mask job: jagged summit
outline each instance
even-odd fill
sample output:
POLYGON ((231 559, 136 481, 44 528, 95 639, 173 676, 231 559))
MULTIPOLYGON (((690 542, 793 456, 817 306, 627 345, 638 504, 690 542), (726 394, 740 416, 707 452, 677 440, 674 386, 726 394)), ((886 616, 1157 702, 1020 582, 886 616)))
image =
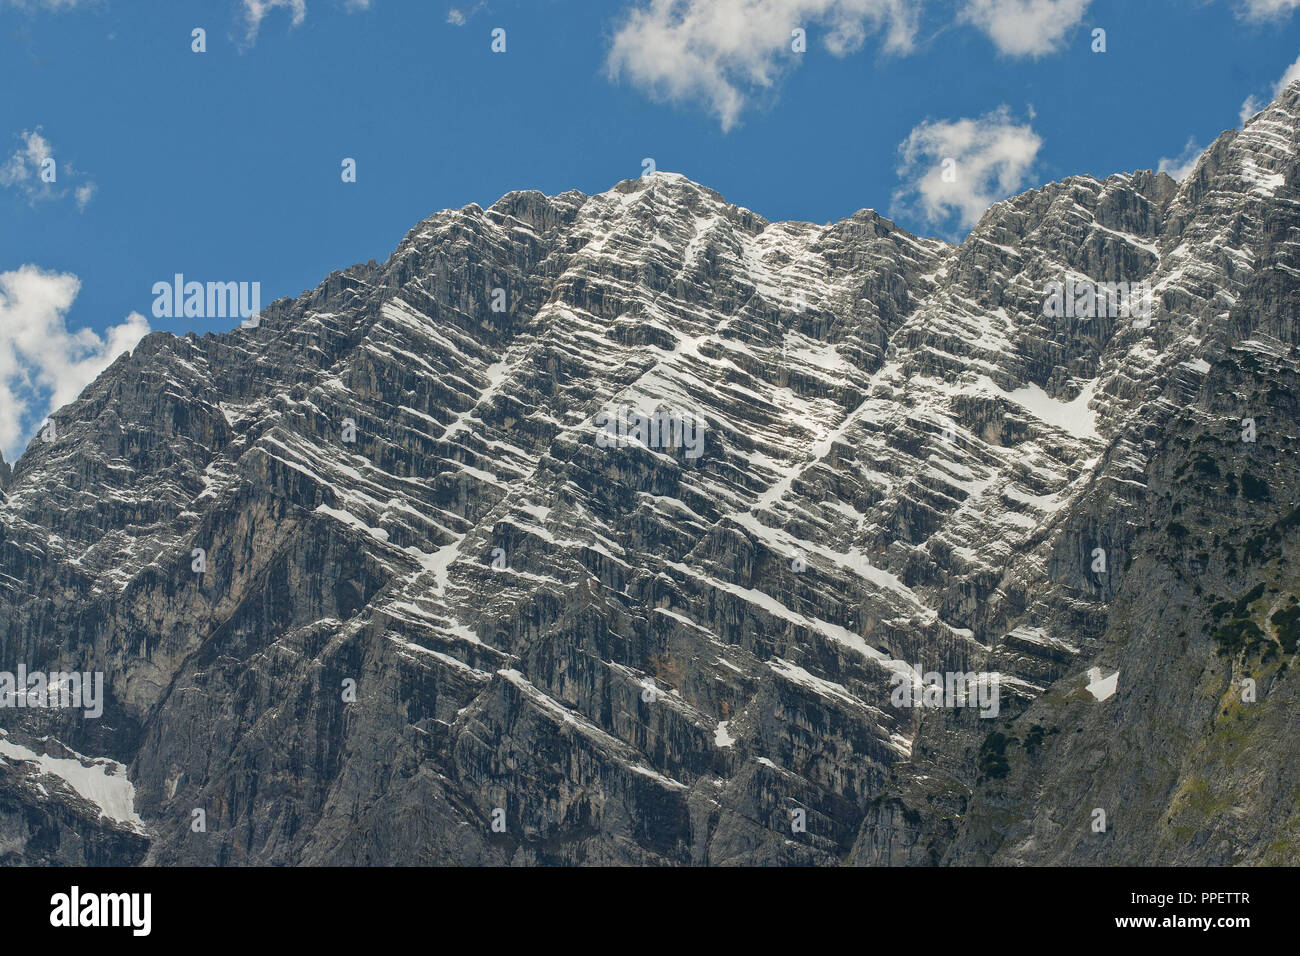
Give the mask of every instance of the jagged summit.
POLYGON ((95 833, 106 859, 163 863, 610 863, 1259 862, 1286 858, 1294 801, 1274 768, 1296 763, 1284 723, 1296 690, 1280 667, 1288 641, 1267 616, 1288 604, 1295 465, 1296 87, 1235 134, 1223 134, 1182 184, 1150 171, 1054 183, 994 205, 960 246, 915 236, 868 210, 834 223, 771 222, 674 173, 626 181, 599 195, 511 192, 490 207, 440 211, 411 230, 388 260, 333 272, 315 290, 271 304, 257 327, 201 337, 151 334, 55 416, 58 439, 29 447, 0 504, 0 652, 33 668, 77 664, 105 672, 106 719, 27 710, 4 726, 18 748, 50 739, 127 765, 144 836, 104 820, 59 787, 24 783, 16 800, 51 827, 95 833), (1001 714, 894 706, 892 688, 929 670, 998 674, 1001 714), (674 412, 699 427, 699 448, 610 441, 600 423, 621 410, 674 412), (1044 289, 1066 283, 1150 288, 1150 316, 1051 310, 1044 289), (1216 702, 1247 672, 1268 685, 1245 749, 1224 753, 1216 702), (1273 658, 1215 637, 1218 601, 1276 645, 1273 658), (1108 841, 1088 840, 1087 813, 1099 798, 1122 808, 1126 822, 1108 841), (187 839, 192 808, 208 807, 208 840, 187 839), (1249 813, 1204 814, 1207 789, 1249 813))

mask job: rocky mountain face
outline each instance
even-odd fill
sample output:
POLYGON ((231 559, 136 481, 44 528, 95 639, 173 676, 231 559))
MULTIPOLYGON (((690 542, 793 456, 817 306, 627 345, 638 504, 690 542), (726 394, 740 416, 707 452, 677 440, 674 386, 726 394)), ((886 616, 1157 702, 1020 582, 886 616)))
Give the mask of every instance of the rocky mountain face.
POLYGON ((72 708, 0 708, 0 861, 137 864, 753 864, 1298 863, 1297 625, 1297 395, 1300 283, 1300 86, 1214 145, 1182 184, 1152 172, 1068 179, 996 204, 960 246, 913 236, 870 210, 833 224, 773 223, 680 176, 659 173, 597 195, 512 192, 494 205, 441 212, 412 229, 386 263, 355 266, 265 310, 257 327, 201 337, 153 333, 54 416, 57 439, 34 442, 0 484, 0 670, 102 672, 103 716, 72 708), (1045 309, 1044 289, 1065 282, 1147 283, 1155 306, 1148 320, 1045 309), (897 692, 951 672, 996 674, 996 715, 959 697, 940 706, 899 706, 897 692), (664 416, 684 429, 676 442, 609 432, 621 409, 664 416))

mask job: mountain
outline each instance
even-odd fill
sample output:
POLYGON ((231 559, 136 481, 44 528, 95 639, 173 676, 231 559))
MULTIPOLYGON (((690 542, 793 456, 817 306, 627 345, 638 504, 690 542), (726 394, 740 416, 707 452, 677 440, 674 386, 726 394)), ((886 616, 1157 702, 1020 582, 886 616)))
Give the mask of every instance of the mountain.
POLYGON ((680 175, 657 173, 598 195, 511 192, 491 207, 442 211, 414 227, 390 258, 333 273, 313 291, 270 305, 256 326, 202 337, 152 333, 54 416, 57 438, 30 445, 0 491, 0 667, 104 673, 104 710, 0 709, 0 844, 5 862, 196 864, 1297 864, 1299 744, 1288 730, 1297 706, 1297 393, 1300 284, 1300 85, 1245 124, 1222 135, 1181 184, 1158 172, 1073 177, 995 204, 960 246, 914 236, 870 210, 833 224, 772 223, 680 175), (996 674, 997 706, 899 707, 898 690, 951 672, 996 674), (1073 292, 1089 281, 1150 290, 1150 318, 1080 313, 1073 292), (683 427, 678 443, 610 432, 623 408, 683 427), (1054 282, 1071 291, 1065 310, 1047 304, 1054 282))

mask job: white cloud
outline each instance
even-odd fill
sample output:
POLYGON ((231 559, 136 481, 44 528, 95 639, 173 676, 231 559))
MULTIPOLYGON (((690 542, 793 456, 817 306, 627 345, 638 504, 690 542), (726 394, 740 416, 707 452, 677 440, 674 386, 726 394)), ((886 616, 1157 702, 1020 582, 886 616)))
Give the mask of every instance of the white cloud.
POLYGON ((456 26, 464 26, 469 19, 485 6, 485 2, 479 2, 468 8, 463 8, 453 7, 449 8, 446 20, 447 23, 456 26))
POLYGON ((1273 96, 1275 98, 1287 87, 1293 82, 1300 78, 1300 56, 1286 70, 1282 76, 1273 87, 1273 96))
POLYGON ((0 0, 0 6, 7 4, 21 9, 38 8, 53 10, 70 9, 79 5, 86 5, 94 0, 0 0))
POLYGON ((820 31, 823 44, 833 55, 843 56, 860 49, 869 33, 883 31, 885 50, 899 53, 911 49, 916 30, 918 0, 651 0, 631 9, 614 36, 605 67, 611 78, 624 77, 651 96, 672 102, 704 101, 726 130, 734 127, 753 93, 773 87, 782 73, 796 62, 791 46, 793 29, 804 28, 812 38, 820 31))
POLYGON ((48 141, 37 131, 25 131, 18 136, 22 145, 0 169, 0 187, 19 187, 31 202, 44 198, 53 198, 54 193, 53 184, 43 181, 41 177, 42 167, 47 159, 52 158, 52 151, 48 141))
POLYGON ((901 162, 898 173, 905 183, 893 194, 895 203, 914 210, 932 224, 942 223, 955 215, 961 227, 971 228, 990 205, 1021 190, 1043 142, 1028 124, 1014 123, 1006 106, 974 119, 966 118, 949 121, 926 121, 915 127, 899 147, 901 162))
POLYGON ((1242 0, 1239 7, 1239 13, 1247 19, 1256 20, 1275 20, 1285 17, 1300 7, 1300 0, 1242 0))
MULTIPOLYGON (((1273 85, 1271 99, 1276 99, 1285 88, 1295 81, 1300 79, 1300 57, 1290 64, 1278 81, 1273 85)), ((1239 114, 1239 120, 1242 125, 1252 116, 1268 105, 1252 94, 1243 102, 1239 114)), ((1300 0, 1295 0, 1296 5, 1300 7, 1300 0)))
POLYGON ((967 0, 960 19, 975 25, 987 34, 1001 53, 1012 56, 1028 56, 1036 58, 1054 50, 1067 31, 1081 20, 1089 5, 1090 0, 967 0))
POLYGON ((1239 112, 1239 123, 1244 126, 1247 121, 1267 105, 1252 94, 1244 101, 1239 112))
MULTIPOLYGON (((276 8, 282 8, 288 11, 291 19, 291 26, 295 27, 304 22, 307 13, 306 0, 241 0, 247 24, 246 39, 250 44, 256 40, 263 20, 276 8)), ((374 0, 344 0, 344 9, 349 13, 370 10, 374 0)))
POLYGON ((306 12, 306 0, 242 0, 248 25, 247 37, 250 41, 256 38, 262 21, 274 8, 286 8, 290 12, 292 25, 296 26, 301 24, 305 18, 306 12))
MULTIPOLYGON (((31 131, 24 130, 18 137, 20 145, 10 158, 0 163, 0 188, 15 188, 32 206, 41 201, 61 199, 67 195, 67 190, 60 187, 71 179, 78 178, 79 174, 71 164, 56 159, 53 148, 38 129, 31 131), (54 176, 54 182, 49 182, 44 174, 47 160, 54 160, 50 168, 54 176)), ((83 182, 75 191, 79 211, 83 211, 95 189, 94 182, 83 182)))
POLYGON ((0 449, 12 461, 39 424, 54 410, 74 400, 84 388, 119 355, 133 348, 150 329, 146 318, 133 311, 122 324, 107 329, 103 337, 86 328, 70 332, 64 318, 80 290, 80 282, 75 275, 46 272, 31 264, 0 274, 0 449))
POLYGON ((1194 138, 1189 138, 1182 153, 1176 157, 1162 157, 1156 169, 1167 174, 1177 181, 1181 181, 1192 172, 1197 162, 1206 149, 1198 144, 1194 138))

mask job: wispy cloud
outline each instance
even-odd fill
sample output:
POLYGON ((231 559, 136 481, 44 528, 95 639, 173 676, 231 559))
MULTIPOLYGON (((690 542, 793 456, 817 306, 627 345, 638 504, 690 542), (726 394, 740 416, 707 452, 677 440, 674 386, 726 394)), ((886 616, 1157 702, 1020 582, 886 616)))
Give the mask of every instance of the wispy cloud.
POLYGON ((76 275, 44 271, 33 265, 27 265, 0 274, 0 448, 11 461, 49 413, 75 399, 83 389, 118 356, 131 349, 150 331, 148 321, 133 311, 122 324, 107 328, 103 337, 86 328, 71 332, 66 325, 66 315, 81 288, 76 275))
POLYGON ((1015 123, 1005 105, 978 118, 930 121, 919 124, 899 146, 901 162, 897 173, 904 182, 892 197, 897 207, 917 214, 934 226, 954 220, 964 229, 973 226, 990 205, 1021 190, 1043 143, 1028 123, 1015 123))
MULTIPOLYGON (((240 0, 244 11, 244 18, 247 24, 246 41, 251 44, 256 40, 263 20, 276 8, 283 8, 289 13, 291 26, 295 27, 304 22, 307 12, 306 0, 240 0)), ((348 13, 371 10, 374 0, 342 0, 343 7, 348 13)))
POLYGON ((912 48, 919 4, 914 0, 650 0, 631 9, 615 33, 605 66, 611 79, 623 78, 652 97, 675 103, 702 101, 719 119, 724 130, 733 128, 753 95, 773 87, 783 73, 798 62, 792 48, 792 30, 820 28, 825 48, 837 57, 859 50, 870 33, 883 32, 886 51, 901 52, 912 48))
POLYGON ((1167 174, 1177 181, 1182 181, 1192 172, 1198 160, 1205 151, 1205 147, 1199 146, 1194 137, 1188 139, 1184 149, 1178 157, 1162 157, 1156 169, 1167 174))
POLYGON ((242 0, 247 24, 246 39, 251 42, 257 38, 262 22, 271 11, 277 8, 283 8, 289 11, 292 26, 298 26, 304 21, 306 14, 306 0, 242 0))
POLYGON ((33 206, 40 202, 62 199, 68 195, 67 186, 75 183, 75 197, 79 211, 84 211, 97 187, 77 171, 71 163, 59 161, 52 144, 41 134, 41 127, 35 130, 25 130, 17 136, 19 146, 7 160, 0 162, 0 188, 13 189, 33 206))
POLYGON ((1252 94, 1246 98, 1239 110, 1239 124, 1243 126, 1249 119, 1265 107, 1267 104, 1252 94))
POLYGON ((79 6, 84 7, 89 6, 97 0, 0 0, 0 6, 9 6, 21 9, 33 9, 62 10, 74 8, 79 6))
POLYGON ((1239 15, 1246 19, 1258 21, 1277 20, 1285 17, 1300 7, 1300 0, 1240 0, 1238 7, 1239 15))
MULTIPOLYGON (((37 131, 22 131, 19 137, 22 144, 0 170, 0 187, 19 187, 30 200, 34 201, 44 198, 53 198, 54 184, 42 179, 42 172, 53 157, 49 142, 37 131)), ((57 162, 54 170, 57 176, 57 162)))
POLYGON ((485 6, 485 2, 479 2, 465 8, 453 7, 449 8, 446 20, 447 23, 456 26, 464 26, 468 21, 472 17, 485 6))
MULTIPOLYGON (((1300 79, 1300 57, 1290 64, 1272 88, 1270 97, 1275 100, 1279 94, 1292 83, 1300 79)), ((1252 116, 1269 104, 1252 94, 1243 102, 1239 112, 1239 120, 1242 125, 1252 116)), ((1300 0, 1296 0, 1296 4, 1300 6, 1300 0)))

